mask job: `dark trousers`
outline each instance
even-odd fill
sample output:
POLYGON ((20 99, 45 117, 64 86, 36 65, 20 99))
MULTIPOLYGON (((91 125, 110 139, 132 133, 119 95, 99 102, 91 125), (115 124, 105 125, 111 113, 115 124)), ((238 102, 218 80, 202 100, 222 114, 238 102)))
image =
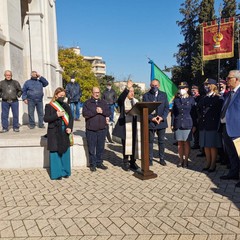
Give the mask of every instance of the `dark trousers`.
POLYGON ((111 114, 109 118, 110 120, 110 122, 114 122, 114 116, 115 104, 108 104, 110 112, 111 112, 111 114))
POLYGON ((38 116, 38 126, 41 127, 43 126, 43 116, 44 118, 43 109, 43 102, 41 101, 36 101, 29 99, 28 100, 28 111, 29 121, 29 125, 33 127, 35 126, 35 119, 34 115, 35 109, 36 108, 38 116))
POLYGON ((2 112, 1 116, 2 126, 3 129, 8 129, 9 124, 8 120, 9 114, 10 107, 11 108, 13 117, 13 128, 15 129, 19 128, 19 105, 18 101, 11 102, 2 101, 2 112))
POLYGON ((224 147, 225 148, 229 158, 230 162, 230 167, 228 175, 233 176, 239 176, 240 164, 238 155, 234 144, 232 138, 228 136, 226 129, 226 124, 223 124, 222 129, 223 133, 224 147))
POLYGON ((153 145, 155 133, 157 133, 158 139, 158 155, 160 160, 164 160, 165 143, 165 133, 166 129, 157 129, 155 130, 149 129, 149 160, 152 161, 153 159, 153 145))
POLYGON ((89 158, 89 162, 90 166, 94 166, 102 164, 103 160, 102 159, 103 152, 104 150, 106 133, 106 129, 96 131, 86 130, 86 137, 88 146, 89 158))

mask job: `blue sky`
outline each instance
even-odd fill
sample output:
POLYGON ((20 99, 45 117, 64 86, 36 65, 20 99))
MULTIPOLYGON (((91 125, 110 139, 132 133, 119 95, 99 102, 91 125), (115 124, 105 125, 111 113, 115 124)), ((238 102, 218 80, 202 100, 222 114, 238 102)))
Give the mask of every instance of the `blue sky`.
MULTIPOLYGON (((121 80, 126 80, 130 77, 135 82, 145 82, 148 86, 150 77, 150 66, 147 57, 151 58, 162 70, 165 65, 169 67, 176 64, 176 60, 173 56, 177 51, 177 45, 183 41, 183 37, 180 33, 180 29, 175 22, 183 19, 179 12, 180 4, 185 0, 102 0, 56 0, 58 33, 58 45, 66 47, 80 46, 81 50, 81 54, 88 56, 101 56, 106 61, 107 69, 107 74, 114 76, 116 81, 121 80)), ((218 10, 221 0, 215 1, 218 10)))

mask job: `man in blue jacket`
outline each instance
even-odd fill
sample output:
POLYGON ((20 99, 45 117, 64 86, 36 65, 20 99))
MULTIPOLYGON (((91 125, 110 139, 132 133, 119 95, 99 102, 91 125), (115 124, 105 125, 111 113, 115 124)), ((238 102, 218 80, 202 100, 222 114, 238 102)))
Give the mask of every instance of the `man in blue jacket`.
POLYGON ((150 85, 151 89, 146 93, 143 96, 143 102, 161 102, 161 103, 154 112, 150 113, 149 116, 149 165, 151 166, 153 163, 153 145, 154 137, 155 133, 157 133, 158 139, 158 145, 159 151, 158 153, 160 161, 159 163, 164 166, 166 165, 164 158, 165 142, 164 144, 165 138, 165 132, 168 125, 167 124, 167 118, 169 111, 169 104, 167 98, 167 96, 165 92, 159 90, 160 86, 159 80, 155 79, 153 80, 152 80, 150 85))
MULTIPOLYGON (((222 126, 224 143, 230 162, 230 168, 228 174, 220 177, 220 179, 225 180, 231 180, 229 179, 239 180, 240 160, 235 146, 233 140, 240 137, 240 70, 233 70, 229 72, 227 79, 227 84, 230 90, 227 95, 224 103, 222 108, 221 117, 220 121, 222 126)), ((240 182, 236 184, 236 187, 240 187, 240 182)))
POLYGON ((22 91, 23 90, 22 98, 24 102, 24 103, 28 105, 29 126, 30 130, 35 128, 35 120, 34 116, 35 108, 36 108, 38 116, 38 127, 40 128, 44 128, 43 119, 44 114, 43 111, 43 95, 44 95, 43 91, 43 87, 45 87, 48 85, 48 81, 43 77, 35 71, 31 71, 31 79, 28 80, 24 83, 22 91))

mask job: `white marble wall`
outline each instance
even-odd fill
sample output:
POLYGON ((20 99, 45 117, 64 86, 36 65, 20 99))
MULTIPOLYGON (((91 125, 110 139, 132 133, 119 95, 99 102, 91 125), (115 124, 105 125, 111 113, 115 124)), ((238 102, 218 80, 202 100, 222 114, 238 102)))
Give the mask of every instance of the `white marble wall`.
MULTIPOLYGON (((3 73, 7 69, 13 70, 13 78, 19 81, 21 85, 28 79, 29 79, 31 70, 36 70, 46 78, 47 78, 50 84, 44 89, 45 95, 45 101, 52 96, 54 91, 57 87, 62 86, 61 69, 58 62, 58 51, 57 34, 56 15, 55 0, 1 0, 0 9, 0 79, 4 79, 3 73)), ((20 104, 20 123, 28 123, 22 120, 27 113, 24 104, 20 104)))

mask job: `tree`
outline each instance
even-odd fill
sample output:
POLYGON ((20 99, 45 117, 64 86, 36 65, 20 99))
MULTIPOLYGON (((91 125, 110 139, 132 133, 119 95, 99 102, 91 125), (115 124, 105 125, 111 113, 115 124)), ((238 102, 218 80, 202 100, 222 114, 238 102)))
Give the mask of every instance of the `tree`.
POLYGON ((181 33, 183 34, 184 38, 184 43, 179 44, 178 46, 179 50, 177 54, 174 55, 177 59, 178 66, 173 67, 172 73, 174 81, 178 83, 179 82, 184 80, 190 83, 191 82, 193 78, 192 69, 192 61, 194 54, 195 43, 196 29, 197 20, 199 8, 199 0, 185 0, 185 2, 181 4, 180 13, 184 16, 182 21, 177 21, 178 26, 182 27, 181 28, 181 33))
POLYGON ((64 71, 62 75, 65 88, 66 83, 70 81, 72 75, 76 75, 75 76, 76 81, 80 84, 83 94, 81 100, 83 102, 85 102, 91 95, 93 85, 94 86, 98 87, 99 86, 98 81, 94 74, 92 70, 91 64, 86 61, 83 60, 83 57, 75 53, 73 49, 71 49, 60 47, 58 53, 59 63, 61 67, 62 67, 64 71))
MULTIPOLYGON (((235 25, 234 44, 234 57, 232 58, 226 59, 222 59, 221 62, 221 77, 224 78, 227 76, 229 71, 235 69, 236 69, 237 65, 238 53, 238 36, 236 20, 235 21, 235 25)), ((225 18, 234 17, 236 14, 237 5, 236 0, 223 0, 224 4, 223 2, 222 18, 225 18)))
POLYGON ((202 37, 201 32, 202 28, 201 24, 204 22, 208 22, 213 20, 216 18, 214 12, 214 0, 203 0, 200 5, 199 9, 198 24, 196 31, 196 35, 194 51, 192 65, 192 69, 194 77, 194 83, 198 85, 201 85, 203 81, 205 81, 206 77, 210 77, 214 78, 217 73, 217 61, 215 60, 210 61, 206 62, 203 62, 202 57, 202 37))

